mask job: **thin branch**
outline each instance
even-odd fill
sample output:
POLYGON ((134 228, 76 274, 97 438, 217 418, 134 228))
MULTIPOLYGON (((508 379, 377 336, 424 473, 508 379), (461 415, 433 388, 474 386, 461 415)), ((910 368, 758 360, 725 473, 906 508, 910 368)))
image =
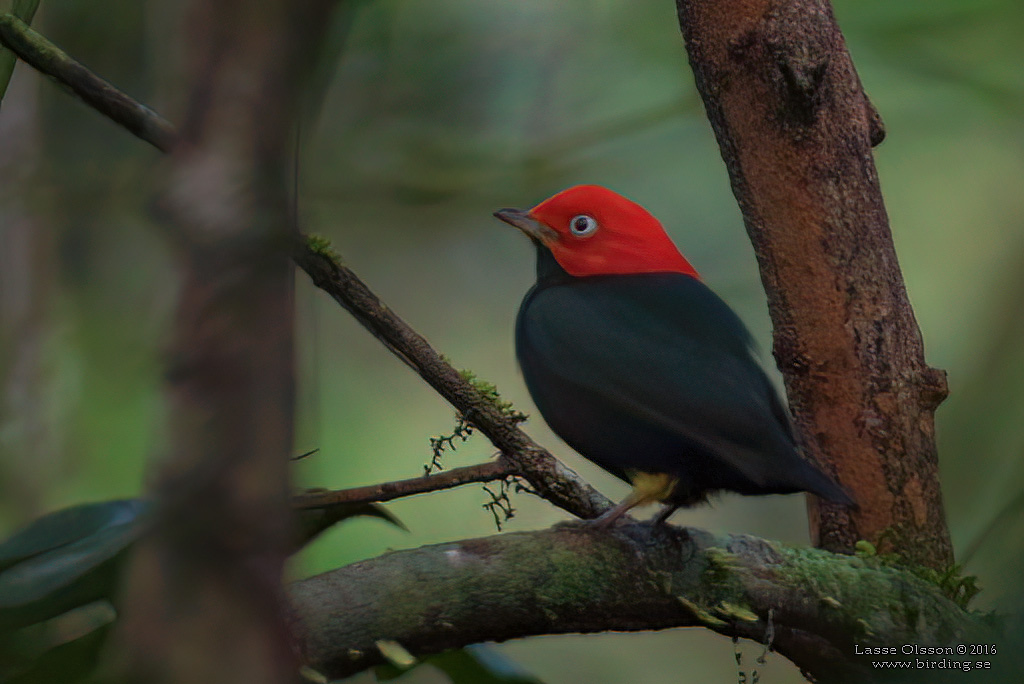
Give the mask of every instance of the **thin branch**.
MULTIPOLYGON (((310 277, 315 285, 328 293, 401 360, 414 370, 476 427, 514 464, 533 492, 578 517, 595 518, 611 506, 611 502, 518 428, 514 417, 504 412, 470 383, 417 333, 378 299, 356 275, 330 255, 313 249, 304 238, 296 243, 293 255, 295 261, 310 277)), ((178 135, 172 125, 148 108, 120 92, 63 53, 55 46, 11 14, 0 17, 0 40, 28 63, 43 71, 81 96, 86 103, 162 151, 168 151, 177 143, 178 135)))
MULTIPOLYGON (((952 646, 962 643, 1000 643, 983 616, 962 610, 935 586, 908 572, 884 566, 878 559, 841 556, 818 550, 792 547, 746 535, 716 536, 704 530, 633 524, 602 531, 575 523, 540 531, 512 533, 394 552, 291 584, 294 629, 309 666, 332 679, 342 678, 384 661, 375 644, 380 639, 395 640, 415 655, 424 656, 473 643, 547 634, 645 630, 695 626, 764 643, 774 628, 773 648, 822 682, 872 682, 880 677, 863 649, 895 645, 952 646)), ((981 659, 1012 672, 1015 657, 998 655, 981 659)), ((920 660, 975 661, 974 656, 918 656, 920 660)), ((929 669, 930 681, 942 681, 943 672, 929 669)))
POLYGON ((471 384, 417 333, 379 300, 355 274, 330 255, 311 249, 307 242, 303 240, 294 251, 294 260, 310 277, 315 285, 329 294, 389 349, 465 416, 512 462, 538 495, 573 514, 587 519, 596 517, 611 505, 610 501, 583 481, 577 474, 565 466, 518 428, 515 418, 505 413, 471 384))
POLYGON ((0 41, 21 59, 67 88, 87 104, 140 138, 150 143, 163 152, 169 152, 179 136, 171 123, 125 94, 69 56, 54 44, 12 14, 2 14, 0 18, 0 41))
POLYGON ((330 507, 339 504, 368 503, 379 503, 407 496, 452 488, 465 484, 487 482, 504 479, 517 474, 517 470, 505 458, 501 457, 496 460, 480 464, 452 469, 435 474, 414 478, 334 491, 314 491, 295 495, 292 499, 293 507, 299 510, 330 507))

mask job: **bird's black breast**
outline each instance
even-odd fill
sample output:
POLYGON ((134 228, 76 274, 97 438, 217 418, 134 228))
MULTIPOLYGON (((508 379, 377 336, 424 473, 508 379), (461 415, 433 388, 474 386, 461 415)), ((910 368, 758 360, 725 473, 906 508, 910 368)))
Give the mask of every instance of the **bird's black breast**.
POLYGON ((536 405, 552 429, 582 455, 622 478, 629 469, 673 474, 681 478, 682 498, 698 497, 708 490, 727 489, 751 494, 811 490, 829 497, 839 489, 796 454, 784 409, 751 350, 751 337, 735 313, 700 281, 684 274, 666 273, 584 277, 569 276, 539 249, 538 282, 521 304, 516 326, 516 349, 523 375, 536 405))

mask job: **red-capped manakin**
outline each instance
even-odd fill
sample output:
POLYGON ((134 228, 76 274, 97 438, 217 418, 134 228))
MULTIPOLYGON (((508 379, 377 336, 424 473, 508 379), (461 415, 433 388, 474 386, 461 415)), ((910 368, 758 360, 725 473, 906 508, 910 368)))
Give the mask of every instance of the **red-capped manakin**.
POLYGON ((798 454, 787 412, 754 355, 751 336, 735 313, 699 279, 697 272, 676 248, 657 219, 639 205, 601 186, 583 185, 566 189, 529 210, 501 209, 494 216, 524 231, 537 248, 537 281, 523 299, 516 322, 516 354, 530 394, 549 426, 578 453, 633 485, 633 493, 601 519, 607 525, 636 505, 661 501, 667 504, 658 520, 662 522, 677 507, 694 505, 721 489, 748 495, 780 494, 807 491, 841 504, 854 505, 841 488, 798 454))

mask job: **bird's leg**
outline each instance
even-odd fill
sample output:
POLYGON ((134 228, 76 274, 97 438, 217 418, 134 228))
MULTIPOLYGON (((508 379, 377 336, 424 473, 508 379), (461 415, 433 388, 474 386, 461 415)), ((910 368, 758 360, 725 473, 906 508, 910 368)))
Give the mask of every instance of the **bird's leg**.
POLYGON ((591 522, 595 527, 603 529, 610 527, 618 520, 633 508, 663 500, 669 497, 675 488, 678 478, 667 474, 659 473, 650 473, 638 471, 629 474, 634 489, 617 505, 591 522))
POLYGON ((619 503, 598 517, 590 521, 589 524, 598 529, 606 529, 611 527, 621 518, 633 508, 643 502, 636 496, 636 492, 633 491, 619 503))
POLYGON ((680 507, 678 504, 668 503, 662 509, 653 520, 653 525, 657 526, 666 524, 669 517, 680 507))

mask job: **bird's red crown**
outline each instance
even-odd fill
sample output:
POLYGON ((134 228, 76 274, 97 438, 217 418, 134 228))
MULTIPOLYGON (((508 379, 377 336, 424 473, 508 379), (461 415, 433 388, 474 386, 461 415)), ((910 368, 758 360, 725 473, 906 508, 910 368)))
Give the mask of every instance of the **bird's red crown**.
POLYGON ((565 190, 540 203, 527 212, 531 218, 553 230, 543 241, 564 270, 574 276, 673 272, 699 277, 696 271, 675 246, 658 220, 640 205, 604 187, 593 185, 578 185, 565 190))

